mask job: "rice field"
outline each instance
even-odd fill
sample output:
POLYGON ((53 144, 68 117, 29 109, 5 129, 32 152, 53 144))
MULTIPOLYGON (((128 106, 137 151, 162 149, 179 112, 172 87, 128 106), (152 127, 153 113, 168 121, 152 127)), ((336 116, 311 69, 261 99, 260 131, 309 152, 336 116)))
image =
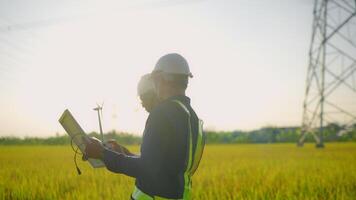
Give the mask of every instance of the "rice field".
MULTIPOLYGON (((193 178, 193 199, 284 199, 356 199, 356 143, 334 143, 326 145, 326 149, 316 149, 313 144, 307 144, 302 148, 298 148, 293 144, 253 144, 231 145, 207 145, 200 167, 193 178)), ((86 163, 79 160, 79 165, 82 171, 82 175, 78 176, 73 162, 73 153, 70 146, 0 146, 0 199, 129 199, 130 194, 133 187, 134 179, 118 174, 111 173, 104 169, 93 169, 86 163)), ((129 148, 134 151, 138 150, 137 145, 129 148)))

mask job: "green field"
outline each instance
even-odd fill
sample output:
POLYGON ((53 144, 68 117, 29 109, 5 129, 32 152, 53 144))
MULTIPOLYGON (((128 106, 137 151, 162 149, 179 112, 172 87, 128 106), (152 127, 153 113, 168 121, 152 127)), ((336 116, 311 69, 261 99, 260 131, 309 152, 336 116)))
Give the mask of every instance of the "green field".
MULTIPOLYGON (((356 143, 326 144, 326 149, 315 149, 311 143, 302 148, 298 148, 293 144, 272 144, 212 145, 207 146, 199 169, 193 178, 193 199, 221 199, 225 200, 234 199, 356 199, 356 143)), ((85 162, 79 162, 83 174, 78 177, 74 166, 72 149, 68 146, 0 146, 0 199, 128 199, 133 186, 134 180, 125 176, 111 173, 103 169, 94 170, 85 162)), ((130 147, 131 150, 137 151, 138 147, 130 147)))

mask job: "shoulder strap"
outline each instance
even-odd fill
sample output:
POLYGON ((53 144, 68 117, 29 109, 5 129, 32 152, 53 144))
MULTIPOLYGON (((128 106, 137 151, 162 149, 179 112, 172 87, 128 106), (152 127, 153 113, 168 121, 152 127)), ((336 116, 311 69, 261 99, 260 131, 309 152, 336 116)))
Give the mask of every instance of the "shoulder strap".
POLYGON ((187 113, 189 117, 191 116, 189 111, 187 107, 181 102, 177 100, 171 100, 174 102, 178 104, 178 106, 179 104, 181 108, 187 113))
POLYGON ((189 123, 188 121, 189 127, 189 155, 188 159, 187 170, 189 174, 189 176, 192 176, 195 172, 199 165, 202 155, 205 144, 205 140, 203 136, 203 121, 199 119, 198 129, 198 133, 197 138, 195 151, 193 153, 193 135, 190 120, 191 115, 187 107, 181 102, 177 100, 171 100, 173 101, 179 105, 188 114, 189 118, 189 123))

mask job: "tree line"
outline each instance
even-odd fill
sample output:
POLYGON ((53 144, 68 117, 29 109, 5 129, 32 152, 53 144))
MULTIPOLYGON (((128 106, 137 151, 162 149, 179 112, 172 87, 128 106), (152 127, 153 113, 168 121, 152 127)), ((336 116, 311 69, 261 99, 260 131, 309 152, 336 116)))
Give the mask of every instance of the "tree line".
MULTIPOLYGON (((71 143, 71 139, 67 134, 63 135, 61 135, 57 133, 56 136, 49 137, 45 138, 37 137, 26 137, 22 138, 16 137, 0 137, 0 145, 68 145, 71 143)), ((104 134, 104 140, 111 139, 113 139, 117 141, 121 144, 129 145, 133 145, 140 144, 142 140, 141 137, 133 134, 123 132, 111 131, 109 132, 104 134)), ((87 135, 92 136, 93 136, 99 139, 102 137, 96 132, 92 132, 87 135)))
MULTIPOLYGON (((247 143, 296 143, 300 137, 301 129, 300 127, 265 127, 260 129, 251 131, 205 131, 206 135, 206 144, 224 144, 247 143)), ((56 136, 44 138, 36 137, 27 137, 23 138, 13 137, 0 137, 0 145, 67 145, 71 142, 70 138, 67 134, 63 135, 56 134, 56 136)), ((352 141, 356 142, 356 123, 354 126, 353 130, 341 135, 336 134, 344 128, 336 124, 330 124, 325 127, 323 136, 325 142, 343 142, 352 141)), ((142 138, 136 135, 123 132, 111 131, 103 135, 105 139, 113 139, 121 144, 128 145, 134 145, 141 144, 142 138)), ((308 134, 305 140, 307 142, 314 142, 312 135, 308 134)), ((100 138, 99 134, 95 132, 92 132, 88 135, 100 138)))
MULTIPOLYGON (((207 143, 223 144, 238 143, 295 143, 299 140, 301 133, 301 127, 265 127, 260 129, 251 131, 238 131, 226 132, 206 131, 206 139, 207 143)), ((344 128, 336 124, 330 124, 324 128, 323 133, 323 138, 325 142, 348 142, 352 141, 356 142, 356 123, 352 130, 348 132, 341 135, 337 134, 344 128)), ((314 142, 313 134, 307 134, 304 142, 314 142)))

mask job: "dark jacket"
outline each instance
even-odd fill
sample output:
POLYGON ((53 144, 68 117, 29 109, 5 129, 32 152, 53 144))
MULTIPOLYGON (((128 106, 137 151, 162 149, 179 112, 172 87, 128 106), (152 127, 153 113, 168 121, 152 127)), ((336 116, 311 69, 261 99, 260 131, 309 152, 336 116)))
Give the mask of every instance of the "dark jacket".
POLYGON ((193 153, 195 150, 198 132, 199 120, 196 114, 190 105, 190 99, 185 96, 174 96, 162 102, 153 109, 146 122, 140 156, 129 156, 121 154, 105 149, 103 160, 108 170, 117 173, 122 173, 136 178, 136 186, 142 191, 151 196, 158 196, 168 198, 182 198, 184 187, 184 179, 183 175, 186 168, 188 153, 189 135, 188 114, 176 103, 171 100, 177 100, 184 104, 188 109, 191 115, 190 120, 192 128, 193 140, 193 153))

